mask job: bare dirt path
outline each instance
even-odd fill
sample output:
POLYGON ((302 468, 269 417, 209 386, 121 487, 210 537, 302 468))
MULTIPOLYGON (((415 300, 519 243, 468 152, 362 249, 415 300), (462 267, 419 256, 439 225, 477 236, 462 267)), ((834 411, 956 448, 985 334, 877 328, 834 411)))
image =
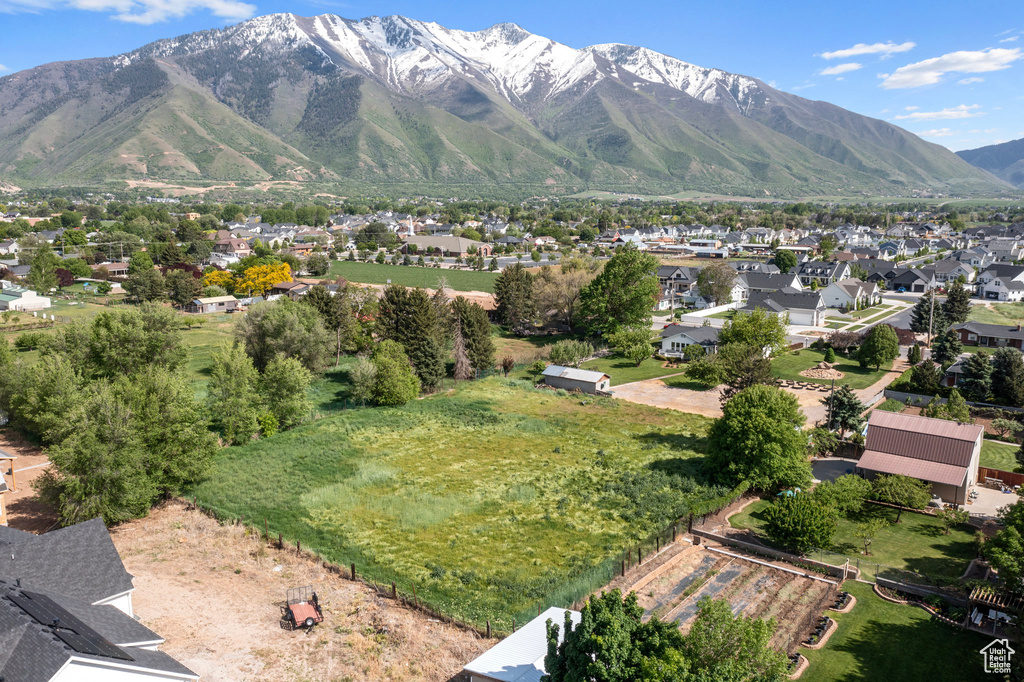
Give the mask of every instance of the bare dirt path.
POLYGON ((303 680, 418 680, 442 682, 453 679, 463 666, 495 643, 442 623, 374 594, 366 587, 328 572, 312 560, 270 548, 261 539, 239 527, 226 527, 175 500, 153 511, 150 516, 112 529, 112 537, 129 572, 135 576, 134 608, 143 623, 168 640, 161 648, 201 675, 205 682, 248 680, 298 681, 303 680), (280 605, 289 587, 315 584, 325 612, 325 622, 308 634, 280 628, 280 605))

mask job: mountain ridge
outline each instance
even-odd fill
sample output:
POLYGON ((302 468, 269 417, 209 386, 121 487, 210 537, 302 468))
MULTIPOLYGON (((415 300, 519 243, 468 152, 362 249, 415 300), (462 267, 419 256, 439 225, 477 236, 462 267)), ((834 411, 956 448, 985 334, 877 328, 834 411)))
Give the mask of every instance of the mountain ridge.
POLYGON ((1019 188, 1024 188, 1024 138, 986 146, 970 150, 963 150, 955 153, 961 158, 978 168, 985 170, 1005 181, 1019 188))
POLYGON ((873 192, 930 189, 998 190, 1006 185, 947 151, 888 123, 777 90, 755 78, 697 66, 643 47, 610 43, 575 49, 505 22, 473 33, 397 16, 352 20, 329 14, 310 17, 274 13, 231 26, 160 40, 114 57, 49 64, 0 78, 0 177, 25 183, 134 179, 151 175, 172 179, 258 180, 277 179, 332 182, 521 185, 568 193, 588 188, 662 192, 690 189, 742 194, 873 192))

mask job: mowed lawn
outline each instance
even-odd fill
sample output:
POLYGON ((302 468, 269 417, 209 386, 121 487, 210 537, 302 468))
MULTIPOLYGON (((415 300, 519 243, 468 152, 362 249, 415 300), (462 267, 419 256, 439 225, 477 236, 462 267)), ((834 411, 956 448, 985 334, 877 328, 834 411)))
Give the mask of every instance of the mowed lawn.
POLYGON ((838 628, 823 648, 818 650, 800 649, 801 653, 809 659, 810 666, 801 677, 801 682, 866 682, 880 680, 907 682, 959 682, 986 678, 982 658, 979 652, 992 638, 951 627, 933 619, 926 611, 915 606, 896 604, 882 600, 873 591, 870 585, 850 580, 843 587, 857 599, 856 606, 847 614, 829 613, 838 623, 838 628))
POLYGON ((350 281, 369 284, 387 284, 389 279, 393 284, 409 287, 437 288, 439 278, 444 278, 450 288, 456 291, 480 291, 493 293, 496 273, 485 271, 457 270, 360 262, 340 260, 331 262, 330 276, 334 277, 339 275, 350 281))
MULTIPOLYGON (((974 544, 973 530, 966 526, 953 527, 949 535, 945 535, 941 524, 935 517, 904 511, 899 524, 893 523, 875 537, 871 545, 871 556, 863 556, 863 542, 854 535, 858 523, 874 518, 883 518, 891 522, 895 521, 898 510, 866 503, 862 511, 840 518, 832 547, 827 549, 850 558, 852 562, 860 561, 900 569, 909 570, 926 575, 953 578, 960 577, 976 554, 974 544)), ((744 511, 730 519, 730 526, 748 529, 760 534, 764 521, 763 512, 770 502, 762 500, 747 507, 744 511)), ((871 565, 871 573, 877 569, 871 565)))
POLYGON ((419 598, 475 623, 489 620, 503 631, 536 615, 537 605, 564 605, 604 584, 618 565, 610 566, 617 554, 658 529, 622 514, 631 501, 611 489, 629 473, 653 470, 697 474, 709 419, 607 399, 586 400, 534 389, 526 384, 494 377, 461 385, 456 391, 419 400, 400 408, 353 409, 243 447, 222 449, 207 480, 188 493, 228 518, 241 516, 260 525, 266 518, 271 530, 339 564, 356 563, 358 572, 388 585, 393 579, 405 594, 415 585, 419 598))
MULTIPOLYGON (((801 376, 800 372, 814 367, 824 360, 825 352, 810 348, 797 351, 788 351, 772 359, 772 374, 780 379, 810 382, 822 384, 830 384, 832 380, 818 379, 801 376)), ((886 363, 878 372, 872 368, 861 368, 857 360, 845 358, 842 354, 837 353, 834 368, 844 374, 844 378, 836 381, 837 387, 847 383, 852 389, 862 389, 870 386, 885 376, 893 363, 886 363)))
POLYGON ((997 442, 987 439, 983 441, 980 456, 980 465, 984 467, 996 469, 1009 472, 1014 472, 1018 466, 1016 458, 1016 453, 1020 446, 1014 444, 997 442))

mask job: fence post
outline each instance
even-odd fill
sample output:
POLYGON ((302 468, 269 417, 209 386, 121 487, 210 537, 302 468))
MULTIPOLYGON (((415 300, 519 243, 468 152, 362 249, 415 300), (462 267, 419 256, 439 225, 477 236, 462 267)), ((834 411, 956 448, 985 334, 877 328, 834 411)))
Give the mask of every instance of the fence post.
POLYGON ((512 620, 512 632, 515 633, 516 629, 516 621, 514 617, 512 620))
POLYGON ((281 533, 279 533, 278 542, 278 549, 281 550, 283 549, 283 538, 281 533))
POLYGON ((489 619, 487 619, 486 624, 486 638, 489 639, 491 638, 491 625, 489 619))
POLYGON ((637 566, 638 564, 638 566, 642 564, 642 550, 641 546, 638 545, 637 551, 638 561, 637 566))
POLYGON ((414 603, 418 608, 418 598, 415 583, 412 583, 412 587, 414 599, 414 603))
POLYGON ((626 563, 624 559, 621 562, 621 576, 624 577, 626 569, 626 563))
POLYGON ((397 599, 397 592, 395 580, 391 582, 392 594, 392 599, 397 599))
POLYGON ((296 553, 298 556, 301 552, 301 541, 297 539, 296 544, 296 553))
POLYGON ((356 580, 357 575, 356 570, 356 566, 354 562, 351 565, 351 578, 353 581, 356 580))
POLYGON ((265 517, 265 537, 268 542, 270 541, 269 531, 267 519, 265 517))

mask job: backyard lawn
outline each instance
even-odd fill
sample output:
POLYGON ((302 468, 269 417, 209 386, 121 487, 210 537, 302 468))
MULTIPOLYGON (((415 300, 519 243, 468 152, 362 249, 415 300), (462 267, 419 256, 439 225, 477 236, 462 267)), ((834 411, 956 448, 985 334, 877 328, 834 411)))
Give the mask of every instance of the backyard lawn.
POLYGON ((818 650, 801 649, 801 653, 809 660, 810 666, 801 677, 801 682, 862 682, 878 680, 889 680, 903 682, 955 682, 986 679, 980 651, 991 639, 973 632, 960 630, 943 624, 918 607, 891 603, 880 599, 868 584, 848 581, 843 585, 858 601, 848 614, 829 613, 838 623, 838 628, 823 648, 818 650))
POLYGON ((387 284, 389 279, 393 284, 411 287, 436 288, 440 277, 445 277, 450 288, 456 291, 480 291, 493 293, 496 274, 485 271, 457 270, 359 262, 341 260, 331 262, 330 276, 334 277, 339 275, 350 281, 371 284, 387 284))
POLYGON ((219 453, 207 480, 188 492, 226 517, 269 522, 270 529, 337 564, 356 563, 358 572, 387 585, 393 579, 406 594, 415 585, 419 598, 479 624, 489 618, 502 632, 536 614, 537 604, 568 606, 576 598, 604 585, 618 567, 616 555, 657 529, 646 517, 652 499, 631 475, 649 477, 652 471, 698 474, 707 418, 612 400, 562 396, 496 377, 462 384, 454 391, 415 401, 403 407, 349 410, 242 447, 226 448, 219 453))
POLYGON ((1018 466, 1015 455, 1020 446, 985 439, 987 440, 983 440, 980 456, 980 464, 981 466, 1009 472, 1014 472, 1018 466))
MULTIPOLYGON (((926 575, 954 578, 961 576, 969 563, 976 555, 972 530, 965 526, 952 529, 949 536, 944 534, 940 523, 934 517, 910 512, 903 513, 899 524, 893 524, 876 536, 871 545, 871 556, 861 555, 863 544, 854 534, 857 524, 873 518, 884 518, 892 522, 896 517, 896 509, 866 503, 862 511, 840 518, 832 547, 827 549, 850 558, 853 564, 860 558, 864 571, 866 562, 901 569, 910 570, 926 575)), ((742 513, 732 517, 729 524, 735 528, 744 528, 759 533, 763 523, 763 512, 770 502, 761 500, 747 507, 742 513)), ((871 566, 869 571, 874 572, 875 567, 871 566)))
MULTIPOLYGON (((823 384, 831 384, 830 380, 809 378, 800 375, 800 372, 812 368, 824 360, 825 353, 816 349, 809 348, 801 350, 796 354, 792 351, 783 353, 772 360, 772 374, 778 378, 783 379, 818 383, 823 384)), ((891 367, 891 363, 884 365, 880 371, 876 371, 872 368, 865 369, 860 367, 859 363, 853 359, 848 359, 837 353, 834 369, 844 373, 844 378, 836 381, 837 386, 848 384, 853 389, 863 389, 882 379, 891 367)))

